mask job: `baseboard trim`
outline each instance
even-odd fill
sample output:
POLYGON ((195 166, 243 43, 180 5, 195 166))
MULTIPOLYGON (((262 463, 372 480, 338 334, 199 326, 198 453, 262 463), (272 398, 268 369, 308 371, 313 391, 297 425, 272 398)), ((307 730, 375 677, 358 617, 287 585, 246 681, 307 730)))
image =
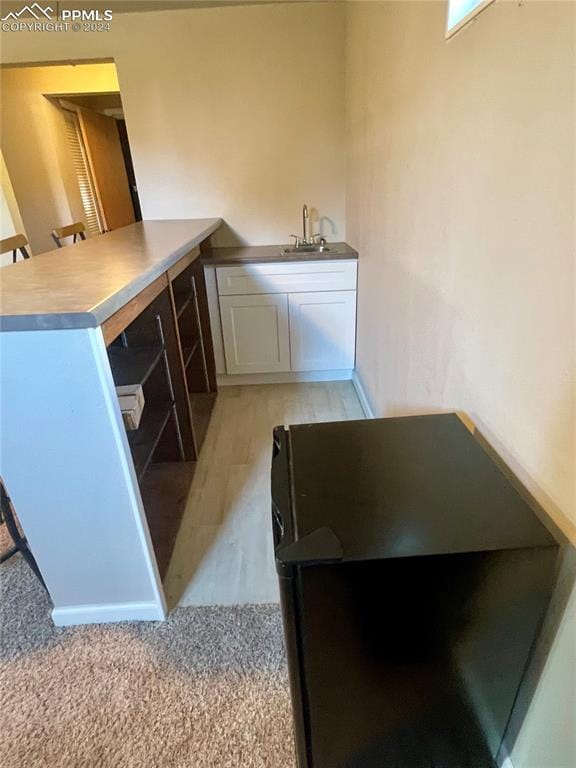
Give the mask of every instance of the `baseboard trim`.
POLYGON ((510 757, 507 757, 501 765, 500 768, 514 768, 514 766, 510 757))
POLYGON ((341 370, 314 371, 296 372, 267 373, 249 374, 219 374, 217 377, 217 382, 219 386, 270 384, 309 382, 316 382, 349 380, 353 378, 353 370, 349 369, 341 370))
POLYGON ((134 603, 98 604, 59 607, 55 607, 52 611, 52 618, 56 626, 70 626, 82 624, 103 623, 126 621, 162 621, 167 617, 163 607, 159 604, 154 602, 134 603))
POLYGON ((352 376, 352 382, 364 413, 367 419, 372 419, 376 418, 375 413, 370 403, 358 374, 355 369, 352 376))

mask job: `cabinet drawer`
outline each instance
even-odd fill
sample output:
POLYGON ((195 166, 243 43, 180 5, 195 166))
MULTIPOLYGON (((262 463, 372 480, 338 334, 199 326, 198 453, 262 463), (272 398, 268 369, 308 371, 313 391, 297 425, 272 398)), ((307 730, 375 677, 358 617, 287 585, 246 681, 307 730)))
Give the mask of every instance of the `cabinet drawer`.
POLYGON ((288 293, 317 291, 356 290, 357 261, 336 260, 322 262, 253 264, 230 267, 217 267, 218 292, 220 296, 233 295, 288 293))

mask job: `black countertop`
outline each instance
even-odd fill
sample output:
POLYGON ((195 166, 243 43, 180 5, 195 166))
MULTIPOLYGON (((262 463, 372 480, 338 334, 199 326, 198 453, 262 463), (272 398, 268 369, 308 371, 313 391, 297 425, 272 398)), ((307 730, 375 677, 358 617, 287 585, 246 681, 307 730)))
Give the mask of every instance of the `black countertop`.
POLYGON ((556 546, 557 542, 512 483, 455 414, 422 416, 291 426, 287 436, 292 491, 290 495, 292 539, 284 553, 288 561, 298 562, 300 550, 305 560, 313 560, 317 550, 318 560, 334 559, 348 561, 556 546))
POLYGON ((283 249, 291 246, 284 245, 244 246, 213 248, 202 253, 202 259, 205 266, 217 266, 262 263, 287 262, 310 262, 336 260, 353 260, 358 259, 358 253, 346 243, 327 243, 329 250, 321 252, 314 252, 282 253, 283 249))

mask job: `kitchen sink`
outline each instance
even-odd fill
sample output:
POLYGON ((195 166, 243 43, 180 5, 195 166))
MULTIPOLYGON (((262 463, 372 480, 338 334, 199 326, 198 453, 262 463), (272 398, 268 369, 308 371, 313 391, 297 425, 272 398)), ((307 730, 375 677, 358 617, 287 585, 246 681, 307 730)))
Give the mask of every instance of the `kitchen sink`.
POLYGON ((329 252, 330 250, 329 246, 318 244, 311 245, 304 245, 300 246, 288 247, 282 249, 281 254, 313 253, 318 253, 329 252))

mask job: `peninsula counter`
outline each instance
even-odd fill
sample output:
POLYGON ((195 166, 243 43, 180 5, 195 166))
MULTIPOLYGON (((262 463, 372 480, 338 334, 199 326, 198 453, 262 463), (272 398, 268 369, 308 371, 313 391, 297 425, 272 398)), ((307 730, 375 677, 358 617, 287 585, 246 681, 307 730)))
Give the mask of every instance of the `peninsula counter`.
POLYGON ((126 620, 158 620, 165 617, 166 609, 161 578, 167 567, 216 393, 216 376, 200 245, 221 225, 220 219, 142 222, 0 269, 0 363, 2 367, 0 473, 43 576, 54 605, 52 616, 57 625, 126 620), (139 428, 126 431, 115 387, 124 385, 141 385, 145 401, 139 428))

